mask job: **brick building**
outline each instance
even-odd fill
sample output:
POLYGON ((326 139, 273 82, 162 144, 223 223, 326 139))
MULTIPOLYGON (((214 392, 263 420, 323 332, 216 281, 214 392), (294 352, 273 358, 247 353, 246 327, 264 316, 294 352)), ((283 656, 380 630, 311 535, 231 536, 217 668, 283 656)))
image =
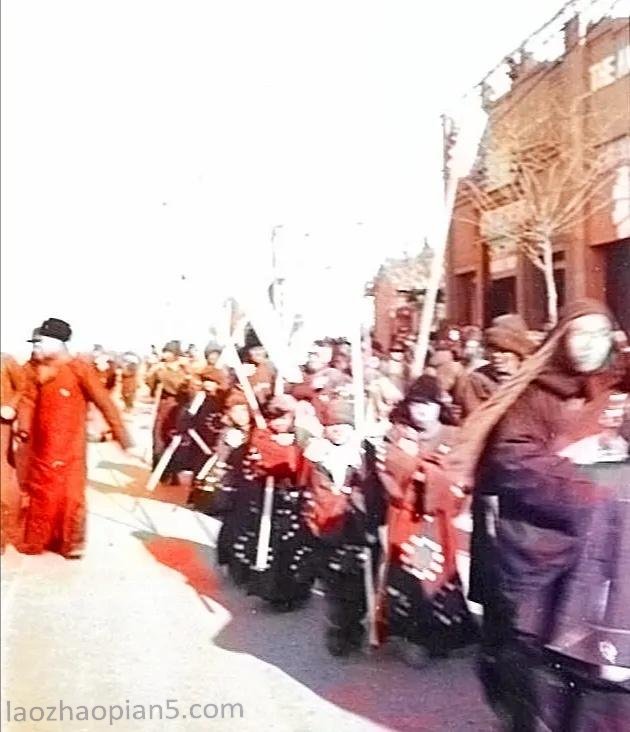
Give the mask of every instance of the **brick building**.
MULTIPOLYGON (((417 337, 422 304, 429 277, 432 255, 431 249, 425 248, 418 256, 399 259, 390 259, 383 265, 375 278, 371 289, 374 300, 374 325, 373 332, 374 342, 385 352, 407 341, 412 341, 417 337)), ((444 316, 442 301, 438 303, 436 316, 438 320, 444 316)), ((444 293, 440 292, 440 301, 444 293)))
MULTIPOLYGON (((536 61, 526 52, 508 62, 510 88, 485 106, 488 116, 488 129, 499 128, 497 120, 526 118, 536 107, 559 95, 557 89, 563 89, 566 104, 581 98, 587 109, 605 112, 610 123, 597 143, 614 156, 614 175, 596 199, 590 200, 581 220, 562 234, 552 236, 554 273, 560 306, 566 300, 587 296, 607 301, 626 330, 630 331, 630 18, 605 18, 589 26, 583 36, 579 32, 579 21, 576 17, 564 26, 562 36, 563 52, 551 61, 536 61)), ((498 175, 496 205, 493 211, 480 211, 466 185, 460 186, 450 231, 446 264, 447 318, 460 324, 487 325, 494 316, 507 312, 520 312, 532 328, 541 328, 547 319, 545 278, 514 242, 505 246, 489 246, 486 232, 491 218, 505 216, 509 207, 519 206, 518 196, 499 195, 512 174, 509 170, 498 175)), ((486 178, 491 161, 483 160, 486 178)))

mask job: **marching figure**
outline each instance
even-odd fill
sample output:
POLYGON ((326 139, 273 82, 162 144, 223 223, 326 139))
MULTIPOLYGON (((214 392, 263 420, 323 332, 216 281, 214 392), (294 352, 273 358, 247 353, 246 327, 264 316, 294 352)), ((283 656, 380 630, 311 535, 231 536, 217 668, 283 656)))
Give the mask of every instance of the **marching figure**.
POLYGON ((115 389, 117 382, 117 376, 115 364, 108 354, 103 351, 101 346, 95 346, 92 356, 94 368, 103 387, 110 393, 115 389))
MULTIPOLYGON (((354 428, 354 407, 350 401, 336 399, 329 402, 321 411, 321 421, 324 427, 324 437, 312 439, 305 451, 307 484, 310 496, 306 509, 307 524, 318 541, 317 546, 319 571, 326 587, 326 598, 328 607, 327 648, 333 656, 344 656, 361 646, 365 632, 363 623, 369 608, 373 603, 374 568, 378 557, 378 529, 383 519, 383 502, 382 489, 375 470, 362 447, 354 428)), ((368 622, 374 622, 375 618, 368 618, 368 622)))
POLYGON ((86 434, 86 416, 88 403, 93 402, 103 414, 118 442, 125 449, 131 448, 131 442, 123 426, 119 413, 89 363, 71 356, 65 347, 71 336, 70 326, 62 320, 52 318, 45 321, 33 336, 33 358, 24 368, 26 381, 24 394, 18 409, 18 437, 28 446, 28 459, 24 489, 31 500, 26 515, 24 543, 18 548, 24 553, 39 554, 46 550, 54 551, 70 559, 81 558, 85 537, 86 434))
POLYGON ((225 386, 225 378, 220 370, 207 365, 200 373, 194 375, 190 384, 190 397, 187 404, 182 403, 178 410, 178 417, 174 426, 174 434, 183 434, 183 439, 172 460, 171 471, 191 471, 196 475, 200 472, 209 457, 207 450, 213 451, 223 426, 222 419, 226 395, 225 386), (201 400, 201 404, 191 413, 190 409, 194 400, 201 400), (201 441, 192 438, 189 431, 191 427, 201 441))
POLYGON ((192 502, 196 509, 208 515, 222 517, 222 522, 217 543, 217 558, 219 565, 226 568, 236 583, 241 584, 246 581, 248 573, 244 564, 234 554, 234 543, 245 525, 249 526, 250 506, 254 487, 245 475, 245 458, 249 450, 249 443, 251 428, 251 416, 247 401, 242 392, 234 389, 226 397, 224 408, 223 427, 216 440, 215 453, 208 464, 207 475, 202 475, 204 468, 200 472, 197 484, 192 496, 192 502))
POLYGON ((274 367, 268 357, 266 350, 258 338, 254 333, 250 333, 247 338, 244 350, 244 358, 243 362, 248 379, 259 403, 263 403, 269 399, 273 392, 276 375, 274 367))
MULTIPOLYGON (((153 466, 155 469, 168 445, 181 407, 188 397, 188 388, 190 380, 190 372, 183 366, 181 358, 181 347, 179 341, 171 341, 165 345, 162 355, 162 362, 152 372, 147 375, 147 383, 152 392, 155 386, 156 395, 159 400, 153 430, 153 466)), ((167 469, 166 473, 173 472, 167 469)))
POLYGON ((491 326, 484 334, 490 361, 476 368, 464 371, 458 378, 453 390, 453 401, 462 409, 462 415, 466 417, 495 392, 499 386, 516 373, 524 359, 536 350, 536 345, 529 337, 525 322, 519 315, 505 314, 494 319, 491 326))
POLYGON ((379 473, 388 497, 387 531, 388 553, 379 600, 382 631, 407 643, 403 649, 406 660, 414 664, 425 661, 427 656, 445 655, 452 649, 474 642, 478 635, 467 607, 456 567, 456 537, 451 522, 461 509, 461 496, 453 492, 438 465, 440 452, 444 452, 455 437, 456 429, 441 424, 440 417, 444 411, 439 384, 435 377, 424 375, 418 379, 392 415, 393 426, 385 441, 384 449, 379 450, 379 473))
POLYGON ((131 352, 125 352, 122 358, 121 381, 121 396, 127 412, 131 412, 133 409, 138 386, 138 373, 140 365, 140 360, 138 356, 131 352))
POLYGON ((250 474, 258 490, 253 509, 253 530, 240 537, 235 547, 251 569, 249 591, 268 601, 277 609, 291 610, 308 600, 313 579, 312 537, 303 519, 304 492, 300 481, 303 475, 303 453, 296 440, 294 425, 296 401, 289 395, 273 397, 264 410, 268 429, 255 429, 252 435, 248 457, 250 474))

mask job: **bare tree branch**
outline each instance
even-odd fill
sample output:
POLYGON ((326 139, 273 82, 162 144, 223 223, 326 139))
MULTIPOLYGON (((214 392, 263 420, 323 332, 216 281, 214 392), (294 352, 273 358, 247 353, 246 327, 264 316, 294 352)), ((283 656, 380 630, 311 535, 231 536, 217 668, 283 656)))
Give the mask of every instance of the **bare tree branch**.
MULTIPOLYGON (((588 94, 574 99, 561 85, 537 99, 528 99, 526 106, 507 118, 503 117, 483 139, 475 177, 464 182, 479 220, 473 222, 468 214, 466 223, 478 225, 485 244, 491 251, 504 245, 514 246, 542 272, 549 287, 553 287, 553 239, 585 221, 610 205, 607 194, 613 184, 622 157, 614 144, 610 143, 612 132, 619 120, 602 110, 590 109, 592 101, 588 94)), ((550 301, 557 299, 557 292, 548 294, 550 301)))

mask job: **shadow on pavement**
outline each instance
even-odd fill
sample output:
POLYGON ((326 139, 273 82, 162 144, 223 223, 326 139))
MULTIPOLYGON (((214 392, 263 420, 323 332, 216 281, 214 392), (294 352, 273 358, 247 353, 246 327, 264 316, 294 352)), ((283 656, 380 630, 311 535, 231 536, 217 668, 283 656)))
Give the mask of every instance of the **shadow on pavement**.
POLYGON ((145 547, 158 562, 178 572, 184 576, 187 582, 199 595, 208 597, 220 602, 221 585, 218 575, 213 568, 213 559, 214 551, 207 546, 191 541, 162 536, 144 531, 134 531, 132 536, 142 541, 145 547))
POLYGON ((257 598, 249 596, 222 575, 217 567, 214 550, 194 542, 159 536, 138 530, 132 534, 141 541, 156 560, 182 574, 199 595, 204 595, 219 603, 231 613, 232 620, 215 639, 216 646, 231 652, 246 653, 276 667, 326 700, 352 713, 398 732, 434 732, 451 731, 488 732, 496 727, 494 717, 485 705, 475 676, 471 657, 433 661, 426 669, 413 669, 403 663, 391 647, 386 646, 376 651, 357 654, 347 659, 331 658, 324 646, 324 599, 314 594, 306 608, 290 613, 277 613, 257 598))
POLYGON ((107 484, 101 481, 89 480, 89 485, 96 490, 106 493, 124 493, 133 497, 141 497, 182 506, 186 505, 190 489, 182 486, 160 483, 153 492, 149 492, 145 489, 148 478, 148 470, 138 466, 102 460, 95 465, 96 469, 110 471, 112 482, 107 484), (117 473, 122 475, 122 481, 118 478, 117 473))

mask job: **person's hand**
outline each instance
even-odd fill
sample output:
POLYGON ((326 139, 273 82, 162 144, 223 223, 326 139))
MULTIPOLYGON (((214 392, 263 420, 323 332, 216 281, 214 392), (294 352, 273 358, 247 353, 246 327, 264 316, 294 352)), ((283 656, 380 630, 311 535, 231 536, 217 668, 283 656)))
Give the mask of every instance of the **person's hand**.
POLYGON ((16 416, 16 410, 12 406, 8 405, 2 405, 0 408, 0 416, 3 420, 8 421, 13 421, 16 416))

